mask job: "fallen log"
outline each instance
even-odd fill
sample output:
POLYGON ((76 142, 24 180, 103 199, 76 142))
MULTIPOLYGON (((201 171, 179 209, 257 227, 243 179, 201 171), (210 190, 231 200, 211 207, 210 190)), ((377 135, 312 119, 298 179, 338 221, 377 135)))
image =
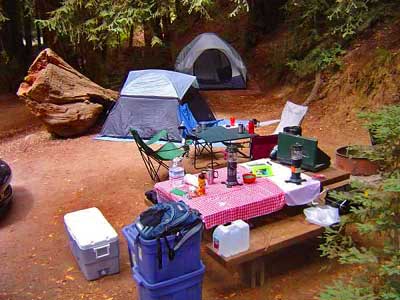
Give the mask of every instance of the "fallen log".
POLYGON ((80 135, 84 133, 94 125, 103 110, 103 106, 108 106, 117 100, 118 92, 106 89, 98 85, 80 73, 68 64, 51 49, 45 49, 38 56, 29 68, 28 73, 18 90, 17 95, 24 100, 27 106, 33 114, 37 116, 45 125, 48 131, 62 137, 68 137, 80 135))
POLYGON ((95 124, 103 109, 102 105, 89 102, 90 101, 73 103, 60 105, 49 103, 39 103, 35 101, 26 100, 26 104, 33 114, 43 122, 49 132, 62 137, 71 137, 83 134, 95 124))

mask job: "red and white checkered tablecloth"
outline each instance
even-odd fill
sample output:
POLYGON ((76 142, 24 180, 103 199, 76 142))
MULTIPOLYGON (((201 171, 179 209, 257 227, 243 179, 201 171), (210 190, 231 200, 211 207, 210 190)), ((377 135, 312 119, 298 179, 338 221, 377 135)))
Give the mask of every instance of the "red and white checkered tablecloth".
MULTIPOLYGON (((196 209, 201 213, 204 224, 207 229, 240 219, 246 220, 271 213, 282 209, 285 204, 285 194, 277 185, 266 178, 257 178, 256 182, 252 184, 245 184, 228 188, 220 182, 226 181, 226 168, 218 170, 220 177, 216 179, 215 184, 207 186, 206 195, 189 199, 185 199, 170 192, 173 188, 169 181, 160 182, 155 185, 159 200, 168 201, 176 201, 183 200, 192 208, 196 209)), ((239 166, 237 172, 242 173, 248 172, 244 168, 239 166)), ((186 184, 181 190, 189 191, 186 184)))

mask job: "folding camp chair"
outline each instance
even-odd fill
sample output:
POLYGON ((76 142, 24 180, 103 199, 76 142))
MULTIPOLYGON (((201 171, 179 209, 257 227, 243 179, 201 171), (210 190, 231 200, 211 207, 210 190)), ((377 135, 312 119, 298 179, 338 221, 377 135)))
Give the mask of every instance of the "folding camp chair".
POLYGON ((179 106, 178 116, 182 123, 179 128, 182 136, 184 140, 183 140, 182 144, 188 143, 194 145, 194 166, 197 170, 196 163, 196 158, 200 155, 205 151, 211 153, 211 149, 210 144, 199 140, 193 133, 194 129, 201 124, 205 124, 206 127, 210 127, 217 126, 219 122, 223 121, 222 119, 218 120, 214 120, 202 121, 198 122, 195 118, 190 109, 187 103, 179 106))
POLYGON ((280 119, 262 122, 260 122, 260 126, 267 126, 272 124, 279 123, 272 135, 263 136, 259 136, 252 138, 250 148, 250 156, 252 160, 269 157, 272 150, 274 146, 278 144, 278 133, 283 131, 284 127, 295 126, 300 126, 301 123, 308 109, 307 106, 298 105, 289 101, 287 101, 281 114, 281 118, 280 119))
POLYGON ((279 132, 283 132, 283 128, 290 126, 299 126, 301 123, 306 113, 307 113, 308 107, 306 106, 296 104, 290 101, 287 101, 281 114, 281 118, 276 120, 264 121, 259 123, 259 126, 266 126, 274 124, 279 123, 273 134, 278 134, 279 132))
POLYGON ((168 170, 169 166, 164 162, 171 161, 175 158, 184 156, 188 151, 188 146, 177 147, 173 142, 167 142, 157 150, 152 149, 149 145, 151 145, 163 139, 167 139, 168 135, 167 130, 162 130, 153 136, 146 144, 135 129, 130 129, 131 133, 136 143, 138 148, 147 170, 153 182, 157 182, 161 181, 158 172, 161 167, 163 167, 168 170))

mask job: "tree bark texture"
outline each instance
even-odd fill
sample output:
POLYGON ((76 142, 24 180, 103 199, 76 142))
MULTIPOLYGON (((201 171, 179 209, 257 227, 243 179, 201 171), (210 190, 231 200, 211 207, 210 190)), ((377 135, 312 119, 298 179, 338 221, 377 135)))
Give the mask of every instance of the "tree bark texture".
POLYGON ((4 5, 3 9, 5 14, 9 19, 4 26, 4 34, 3 38, 4 47, 9 56, 14 57, 19 57, 23 52, 24 47, 22 42, 22 38, 21 29, 22 28, 20 20, 20 1, 4 1, 4 5))
POLYGON ((314 85, 310 94, 302 105, 307 106, 317 98, 319 89, 322 83, 322 79, 320 71, 315 74, 315 80, 314 85))
POLYGON ((50 49, 44 49, 34 61, 28 71, 28 75, 24 79, 19 88, 17 94, 20 98, 24 100, 27 106, 31 111, 35 115, 44 123, 50 133, 63 137, 68 137, 80 135, 84 133, 94 125, 103 110, 103 106, 110 106, 117 99, 118 93, 114 91, 104 88, 96 84, 73 68, 54 52, 50 49))

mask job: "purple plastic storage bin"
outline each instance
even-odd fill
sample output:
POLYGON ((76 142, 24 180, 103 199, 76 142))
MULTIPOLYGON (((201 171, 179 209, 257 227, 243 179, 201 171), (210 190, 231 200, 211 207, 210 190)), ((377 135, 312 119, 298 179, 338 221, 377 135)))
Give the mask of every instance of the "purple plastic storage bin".
POLYGON ((205 272, 205 268, 203 264, 201 264, 201 268, 193 272, 168 280, 160 282, 161 283, 152 284, 146 281, 138 271, 137 268, 133 268, 133 277, 137 284, 139 300, 202 300, 202 280, 205 272))
MULTIPOLYGON (((201 269, 202 265, 200 257, 201 231, 190 238, 176 251, 175 256, 172 260, 169 259, 168 254, 168 249, 163 238, 161 239, 162 253, 162 269, 159 268, 157 254, 157 240, 145 240, 139 237, 134 223, 123 228, 122 231, 127 241, 131 265, 133 267, 139 272, 146 282, 153 284, 181 276, 201 269)), ((170 246, 173 247, 175 244, 175 234, 167 237, 170 246)))

